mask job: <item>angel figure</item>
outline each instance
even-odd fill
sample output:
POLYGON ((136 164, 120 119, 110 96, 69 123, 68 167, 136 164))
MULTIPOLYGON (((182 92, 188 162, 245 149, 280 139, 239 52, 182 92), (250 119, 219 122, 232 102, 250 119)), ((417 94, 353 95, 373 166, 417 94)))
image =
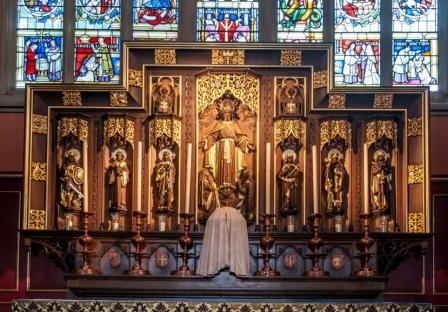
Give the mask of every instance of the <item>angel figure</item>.
POLYGON ((283 80, 282 85, 277 87, 277 101, 279 110, 281 115, 302 115, 303 113, 304 96, 303 91, 303 86, 299 85, 296 79, 292 78, 287 78, 283 80))
POLYGON ((153 92, 152 97, 154 113, 158 114, 165 115, 175 114, 179 92, 179 87, 173 83, 172 79, 168 77, 161 77, 158 83, 153 86, 153 92))

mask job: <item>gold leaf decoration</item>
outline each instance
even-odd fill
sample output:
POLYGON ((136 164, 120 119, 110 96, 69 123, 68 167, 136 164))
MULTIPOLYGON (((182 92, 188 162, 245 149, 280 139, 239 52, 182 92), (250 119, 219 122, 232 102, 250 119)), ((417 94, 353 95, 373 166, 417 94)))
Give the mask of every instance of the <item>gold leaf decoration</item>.
POLYGON ((103 136, 104 140, 103 144, 106 145, 108 139, 112 137, 117 134, 119 135, 127 141, 134 147, 134 144, 135 122, 131 120, 121 117, 110 117, 104 121, 103 126, 103 136))
POLYGON ((197 87, 198 93, 197 108, 199 113, 206 108, 215 99, 219 98, 226 90, 230 90, 236 97, 243 101, 244 104, 248 105, 253 112, 258 112, 259 98, 259 79, 248 74, 209 74, 201 76, 197 80, 197 87))
POLYGON ((155 49, 154 54, 154 60, 155 64, 176 64, 177 60, 176 59, 176 50, 174 49, 155 49))
POLYGON ((35 162, 31 162, 31 176, 32 180, 36 181, 45 182, 47 178, 46 167, 47 169, 47 164, 45 163, 35 162))
POLYGON ((302 64, 302 51, 298 50, 281 50, 280 60, 280 64, 286 66, 301 66, 302 64))
POLYGON ((274 121, 274 135, 275 147, 284 140, 290 136, 291 136, 299 140, 301 144, 304 144, 306 137, 306 124, 304 121, 291 119, 290 120, 283 119, 274 121))
POLYGON ((391 93, 378 93, 380 94, 375 94, 374 99, 374 103, 373 108, 378 109, 391 109, 393 104, 393 94, 391 93))
POLYGON ((137 70, 129 69, 128 74, 128 85, 131 86, 142 88, 143 86, 143 72, 139 70, 137 70))
POLYGON ((33 114, 32 117, 32 132, 38 134, 47 134, 48 132, 48 119, 46 115, 33 114))
POLYGON ((328 108, 333 109, 342 109, 346 108, 346 95, 341 93, 332 93, 330 94, 329 95, 329 99, 328 108))
POLYGON ((57 127, 57 132, 59 140, 60 140, 70 134, 74 135, 77 138, 82 141, 88 141, 88 120, 82 118, 74 117, 64 117, 58 120, 57 127))
POLYGON ((424 182, 424 166, 422 165, 408 165, 408 184, 412 185, 413 184, 419 184, 424 182))
POLYGON ((422 136, 423 134, 423 119, 420 117, 416 118, 408 118, 407 123, 407 133, 408 137, 413 137, 422 136))
POLYGON ((77 91, 63 91, 63 106, 80 106, 82 105, 81 92, 77 91))
POLYGON ((367 127, 366 134, 367 135, 366 142, 369 146, 376 142, 380 139, 384 137, 390 139, 395 146, 397 142, 397 123, 392 120, 374 120, 376 121, 371 121, 367 123, 367 127))
POLYGON ((314 80, 313 88, 315 89, 322 88, 326 88, 327 86, 328 80, 328 76, 327 71, 317 71, 313 73, 313 82, 314 80))
POLYGON ((159 138, 165 135, 170 138, 180 146, 181 140, 181 123, 179 120, 175 119, 160 118, 156 118, 149 122, 149 129, 148 129, 150 137, 151 142, 153 143, 159 138))
POLYGON ((45 228, 45 220, 46 212, 45 210, 31 209, 30 208, 29 215, 29 224, 28 228, 31 230, 44 230, 45 228))
POLYGON ((411 233, 424 233, 425 229, 425 221, 424 214, 420 212, 418 213, 417 213, 412 212, 408 213, 408 231, 411 233))
POLYGON ((127 107, 128 105, 128 96, 127 92, 123 91, 119 91, 117 92, 110 92, 110 106, 115 107, 127 107))
POLYGON ((349 121, 345 120, 331 119, 333 120, 326 120, 321 123, 320 128, 320 137, 321 149, 328 143, 332 140, 338 137, 338 136, 345 141, 348 146, 351 146, 352 137, 352 133, 351 124, 349 121))
POLYGON ((215 65, 244 65, 245 63, 245 51, 241 49, 213 49, 212 52, 212 64, 215 65))

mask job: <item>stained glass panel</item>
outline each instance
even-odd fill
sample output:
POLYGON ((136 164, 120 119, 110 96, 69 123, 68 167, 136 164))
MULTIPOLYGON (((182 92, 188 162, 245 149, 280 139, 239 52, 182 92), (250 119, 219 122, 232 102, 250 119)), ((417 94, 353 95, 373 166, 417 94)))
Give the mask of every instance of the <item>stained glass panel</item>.
POLYGON ((258 16, 258 1, 254 0, 232 1, 218 1, 205 0, 197 2, 197 40, 209 42, 257 42, 259 25, 258 16))
POLYGON ((379 34, 358 34, 354 37, 353 34, 337 34, 335 45, 335 83, 339 85, 365 86, 370 85, 374 86, 380 84, 379 64, 380 60, 380 45, 379 34))
POLYGON ((19 0, 17 7, 18 18, 17 21, 17 29, 45 29, 62 30, 63 26, 63 0, 19 0))
POLYGON ((393 0, 393 32, 437 32, 437 0, 393 0))
POLYGON ((95 30, 120 29, 121 11, 120 4, 120 0, 76 0, 76 20, 75 27, 76 29, 95 30))
POLYGON ((16 87, 24 87, 26 82, 60 82, 62 78, 62 32, 58 31, 54 32, 44 31, 29 30, 27 31, 20 31, 17 40, 17 59, 16 82, 16 87))
POLYGON ((323 41, 323 7, 322 0, 302 0, 298 1, 278 0, 278 42, 319 42, 323 41))
POLYGON ((176 40, 178 36, 178 0, 133 0, 133 28, 134 30, 133 35, 134 39, 144 39, 167 40, 176 40))
POLYGON ((119 32, 103 31, 87 31, 76 33, 75 52, 75 82, 84 83, 106 83, 119 81, 120 67, 120 39, 119 32))
POLYGON ((437 64, 438 60, 437 53, 437 33, 427 34, 418 34, 398 33, 394 34, 393 45, 393 81, 394 85, 430 85, 433 91, 437 90, 437 81, 438 73, 437 64))
POLYGON ((335 14, 336 32, 380 32, 380 0, 335 0, 335 14))

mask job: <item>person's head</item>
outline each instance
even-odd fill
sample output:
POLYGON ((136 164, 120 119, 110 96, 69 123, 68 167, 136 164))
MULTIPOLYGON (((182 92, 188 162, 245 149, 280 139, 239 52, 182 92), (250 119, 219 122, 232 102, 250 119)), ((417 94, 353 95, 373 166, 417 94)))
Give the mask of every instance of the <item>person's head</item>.
POLYGON ((224 16, 224 19, 230 19, 230 16, 227 12, 224 16))
POLYGON ((286 160, 286 162, 290 164, 294 162, 294 156, 290 154, 291 155, 287 155, 286 160))
POLYGON ((31 43, 30 48, 33 52, 34 51, 36 50, 38 46, 37 43, 31 43))
POLYGON ((117 160, 120 161, 124 159, 124 157, 122 153, 121 152, 117 152, 116 155, 117 160))
POLYGON ((351 43, 349 47, 350 50, 354 50, 356 46, 356 44, 355 43, 351 43))
POLYGON ((100 45, 104 45, 105 43, 104 38, 100 37, 98 38, 98 42, 100 45))
POLYGON ((170 159, 170 152, 166 151, 163 153, 163 160, 165 161, 169 161, 170 159))
POLYGON ((56 47, 56 42, 53 38, 50 42, 50 44, 52 47, 56 47))

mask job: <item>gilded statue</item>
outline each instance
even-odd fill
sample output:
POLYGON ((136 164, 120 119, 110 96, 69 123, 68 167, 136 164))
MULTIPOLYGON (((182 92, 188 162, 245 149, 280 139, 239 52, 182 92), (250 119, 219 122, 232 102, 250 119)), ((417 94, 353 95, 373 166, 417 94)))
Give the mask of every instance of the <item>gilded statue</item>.
POLYGON ((199 185, 198 191, 199 197, 199 211, 200 209, 199 220, 204 223, 208 218, 220 205, 218 192, 217 187, 211 166, 206 166, 202 168, 198 175, 199 185))
POLYGON ((235 190, 238 177, 240 170, 246 167, 246 155, 255 151, 255 147, 248 137, 243 131, 239 122, 240 118, 237 112, 241 102, 239 99, 235 98, 231 91, 226 90, 222 96, 215 102, 217 112, 215 124, 211 128, 210 132, 201 139, 198 147, 204 152, 204 166, 211 166, 214 170, 217 186, 220 192, 226 192, 230 194, 230 190, 235 190))
POLYGON ((299 178, 301 173, 299 167, 297 163, 295 163, 297 157, 295 151, 289 149, 284 151, 282 156, 283 160, 283 164, 281 168, 278 173, 278 178, 280 182, 281 186, 281 208, 280 208, 282 212, 291 212, 298 211, 299 199, 299 178))
POLYGON ((389 158, 389 154, 383 150, 377 150, 374 154, 374 160, 371 165, 371 177, 370 182, 372 211, 376 215, 388 215, 390 211, 391 196, 392 186, 392 170, 388 160, 389 158))
POLYGON ((130 171, 126 160, 127 154, 125 150, 118 148, 113 152, 108 168, 108 183, 110 187, 111 193, 110 204, 110 208, 123 212, 127 212, 127 186, 130 180, 130 171))
POLYGON ((283 81, 282 85, 277 87, 277 100, 281 115, 302 115, 303 113, 304 96, 303 91, 303 86, 299 85, 296 79, 292 78, 287 78, 283 81))
POLYGON ((60 198, 59 203, 61 207, 63 207, 66 212, 79 212, 81 209, 82 200, 84 196, 81 191, 85 178, 84 172, 83 168, 79 166, 80 155, 81 157, 79 150, 75 149, 71 149, 67 151, 64 157, 64 163, 61 169, 61 173, 60 198))
POLYGON ((255 215, 254 211, 255 207, 254 192, 255 184, 252 178, 251 180, 249 169, 243 168, 240 172, 239 178, 236 185, 236 190, 238 194, 238 203, 235 208, 239 209, 241 213, 246 219, 249 224, 255 221, 255 215))
POLYGON ((325 161, 324 181, 325 181, 324 187, 326 192, 326 213, 334 215, 343 215, 346 205, 346 197, 348 190, 348 175, 343 163, 343 156, 341 152, 335 148, 329 151, 325 161))
POLYGON ((156 197, 157 199, 156 204, 156 208, 158 212, 173 212, 174 198, 174 186, 176 178, 176 169, 173 160, 175 156, 173 152, 168 149, 164 149, 159 152, 159 161, 154 169, 155 173, 156 191, 156 197))
POLYGON ((176 106, 179 93, 179 89, 178 86, 174 85, 172 79, 168 77, 163 77, 159 79, 158 85, 155 83, 152 96, 154 111, 154 113, 164 115, 168 115, 175 114, 176 106))

